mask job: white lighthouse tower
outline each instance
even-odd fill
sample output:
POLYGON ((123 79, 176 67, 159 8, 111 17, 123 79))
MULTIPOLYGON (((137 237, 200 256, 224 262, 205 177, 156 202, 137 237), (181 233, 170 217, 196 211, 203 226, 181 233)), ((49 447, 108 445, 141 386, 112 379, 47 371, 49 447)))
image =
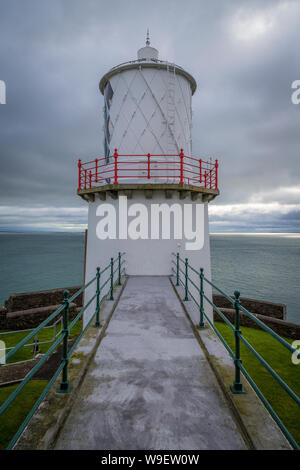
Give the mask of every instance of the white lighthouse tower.
MULTIPOLYGON (((208 161, 199 155, 192 155, 192 117, 191 106, 192 96, 196 90, 196 81, 187 71, 175 64, 158 59, 158 50, 150 46, 149 34, 147 34, 146 46, 138 50, 137 59, 115 66, 101 78, 99 88, 104 97, 104 154, 85 163, 78 160, 78 194, 89 203, 86 266, 86 281, 95 275, 97 266, 105 266, 120 252, 126 252, 126 275, 172 275, 172 252, 179 252, 182 259, 188 258, 191 265, 204 269, 206 278, 211 278, 208 218, 208 202, 218 196, 218 162, 208 161)), ((205 308, 209 315, 210 309, 208 304, 205 308)))

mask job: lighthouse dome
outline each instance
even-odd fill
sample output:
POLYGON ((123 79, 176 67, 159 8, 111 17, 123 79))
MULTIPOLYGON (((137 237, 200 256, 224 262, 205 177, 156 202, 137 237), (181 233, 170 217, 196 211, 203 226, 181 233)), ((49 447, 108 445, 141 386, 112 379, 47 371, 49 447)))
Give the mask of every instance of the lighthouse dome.
POLYGON ((147 30, 146 46, 139 49, 137 53, 138 60, 158 60, 158 50, 150 46, 149 30, 147 30))

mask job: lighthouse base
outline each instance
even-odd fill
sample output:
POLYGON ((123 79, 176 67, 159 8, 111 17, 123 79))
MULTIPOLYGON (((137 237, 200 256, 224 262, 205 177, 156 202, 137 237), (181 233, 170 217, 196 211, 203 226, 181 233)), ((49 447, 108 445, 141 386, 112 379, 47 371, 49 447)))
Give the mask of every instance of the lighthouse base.
MULTIPOLYGON (((98 266, 101 270, 117 257, 119 252, 125 252, 125 267, 127 275, 142 276, 168 276, 174 273, 174 258, 171 253, 178 253, 182 260, 188 259, 189 264, 197 271, 203 268, 206 279, 211 279, 210 251, 208 216, 208 203, 201 200, 182 199, 174 193, 172 199, 166 199, 165 191, 153 191, 151 199, 146 199, 143 191, 134 191, 131 199, 121 195, 116 198, 107 196, 105 202, 97 198, 89 203, 86 267, 86 283, 94 277, 98 266)), ((189 274, 197 285, 199 280, 191 270, 189 274)), ((211 291, 207 285, 207 295, 211 297, 211 291)), ((102 283, 109 274, 109 269, 104 275, 102 283)), ((190 282, 191 293, 195 289, 190 282)), ((184 270, 182 262, 180 268, 184 270)))

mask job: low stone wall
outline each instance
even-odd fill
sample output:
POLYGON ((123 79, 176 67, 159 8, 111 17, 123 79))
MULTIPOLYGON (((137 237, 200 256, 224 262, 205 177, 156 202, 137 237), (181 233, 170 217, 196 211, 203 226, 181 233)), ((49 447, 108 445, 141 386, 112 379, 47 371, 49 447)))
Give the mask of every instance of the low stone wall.
MULTIPOLYGON (((279 335, 287 338, 294 339, 300 339, 300 325, 275 318, 269 316, 257 314, 251 312, 254 316, 260 320, 269 327, 275 332, 279 335)), ((240 313, 240 325, 257 329, 262 329, 258 324, 241 311, 240 313)), ((220 308, 221 311, 232 324, 234 324, 234 317, 235 313, 233 309, 225 308, 220 308)), ((224 321, 214 310, 214 321, 224 321)))
MULTIPOLYGON (((265 316, 279 319, 284 320, 286 319, 286 305, 267 301, 252 299, 241 297, 240 302, 249 312, 265 316)), ((213 294, 213 303, 218 307, 233 309, 232 305, 228 299, 224 296, 219 294, 213 294)))
MULTIPOLYGON (((63 288, 42 291, 13 294, 5 301, 5 307, 0 307, 0 329, 19 330, 34 328, 47 318, 61 305, 63 298, 63 293, 65 289, 69 290, 71 296, 72 295, 81 288, 79 286, 63 288)), ((70 305, 69 314, 69 318, 73 319, 83 303, 83 294, 81 293, 70 305)))
MULTIPOLYGON (((5 307, 7 312, 26 310, 35 308, 61 304, 63 298, 63 294, 64 290, 68 290, 72 296, 82 286, 74 286, 70 287, 48 290, 11 294, 9 298, 5 302, 5 307)), ((83 294, 81 293, 74 301, 77 306, 81 306, 83 302, 83 294)))

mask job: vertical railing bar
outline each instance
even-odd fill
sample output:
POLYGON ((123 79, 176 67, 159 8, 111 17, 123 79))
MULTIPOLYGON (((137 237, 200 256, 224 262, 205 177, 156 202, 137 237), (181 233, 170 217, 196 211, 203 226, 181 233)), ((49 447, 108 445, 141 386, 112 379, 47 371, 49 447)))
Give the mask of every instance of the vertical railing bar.
POLYGON ((241 394, 246 393, 241 382, 241 378, 240 377, 241 373, 240 368, 241 361, 240 354, 240 333, 241 335, 240 326, 240 304, 239 300, 240 294, 239 290, 234 292, 235 300, 234 306, 235 312, 235 318, 234 316, 235 327, 234 333, 235 339, 235 356, 234 360, 235 370, 235 379, 233 385, 230 387, 233 394, 241 394))
POLYGON ((111 267, 110 280, 111 281, 110 284, 110 299, 111 301, 114 300, 113 291, 113 287, 114 281, 113 283, 114 275, 114 260, 115 259, 111 258, 111 264, 110 262, 111 267))
POLYGON ((185 294, 184 301, 188 301, 188 258, 185 258, 185 294))
POLYGON ((56 390, 60 393, 67 393, 71 390, 71 386, 69 385, 68 376, 68 341, 69 331, 68 327, 69 307, 69 301, 68 297, 70 293, 66 289, 63 294, 64 296, 63 305, 64 303, 63 322, 63 332, 62 330, 63 337, 63 348, 62 361, 64 364, 62 372, 62 381, 58 390, 56 390))
POLYGON ((176 273, 176 286, 179 286, 179 275, 180 277, 179 270, 179 253, 177 253, 176 259, 177 257, 176 273))
POLYGON ((119 251, 118 256, 118 284, 120 287, 121 283, 121 254, 119 251))
POLYGON ((95 327, 100 327, 102 326, 100 320, 100 295, 101 291, 100 284, 100 267, 97 267, 96 270, 96 316, 95 327))
POLYGON ((202 268, 200 268, 200 276, 199 274, 200 280, 200 318, 198 327, 199 329, 203 329, 205 327, 204 320, 204 269, 202 268))

